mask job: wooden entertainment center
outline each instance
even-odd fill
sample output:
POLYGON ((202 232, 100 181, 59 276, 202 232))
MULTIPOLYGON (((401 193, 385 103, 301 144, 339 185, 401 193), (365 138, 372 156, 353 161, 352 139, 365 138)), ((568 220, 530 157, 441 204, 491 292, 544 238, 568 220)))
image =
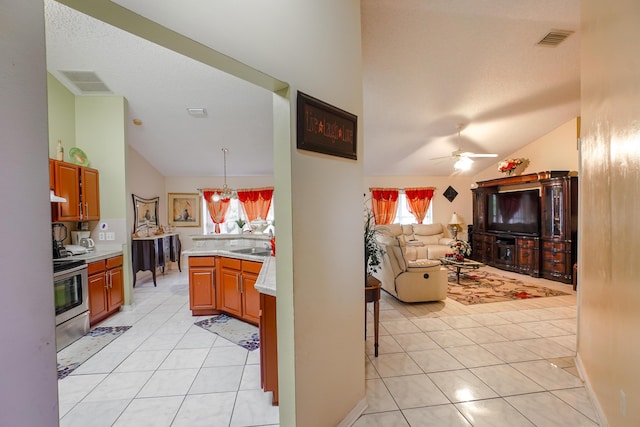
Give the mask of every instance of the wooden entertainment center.
POLYGON ((473 225, 469 237, 472 247, 471 259, 502 269, 570 284, 573 282, 574 266, 577 254, 578 194, 578 177, 567 171, 548 171, 477 182, 477 188, 472 189, 473 197, 473 225), (503 231, 492 229, 491 223, 497 212, 489 212, 489 198, 498 193, 529 190, 536 189, 540 192, 539 217, 536 228, 525 233, 503 231))

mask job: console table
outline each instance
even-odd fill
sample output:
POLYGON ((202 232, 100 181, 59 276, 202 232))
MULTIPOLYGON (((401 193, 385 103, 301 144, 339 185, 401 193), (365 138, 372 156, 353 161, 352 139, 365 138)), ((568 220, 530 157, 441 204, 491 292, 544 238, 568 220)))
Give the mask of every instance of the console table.
POLYGON ((156 286, 156 269, 161 266, 163 274, 166 262, 177 262, 179 270, 181 272, 181 266, 180 262, 181 254, 181 242, 177 233, 166 233, 166 234, 132 238, 132 255, 133 285, 135 288, 136 280, 136 273, 139 271, 145 271, 150 270, 152 273, 154 286, 156 286))

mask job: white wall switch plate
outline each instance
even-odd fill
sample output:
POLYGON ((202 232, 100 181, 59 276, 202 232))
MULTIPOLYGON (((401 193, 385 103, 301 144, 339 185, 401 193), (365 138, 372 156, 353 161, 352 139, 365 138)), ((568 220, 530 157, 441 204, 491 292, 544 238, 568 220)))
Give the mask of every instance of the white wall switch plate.
POLYGON ((105 239, 105 234, 104 232, 100 232, 98 233, 99 239, 100 241, 104 241, 105 239))

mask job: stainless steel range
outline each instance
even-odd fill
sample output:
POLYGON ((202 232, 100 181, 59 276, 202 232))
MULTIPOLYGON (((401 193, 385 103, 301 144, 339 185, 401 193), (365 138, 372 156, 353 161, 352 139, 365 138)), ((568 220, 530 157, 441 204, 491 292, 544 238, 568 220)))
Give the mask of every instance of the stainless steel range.
POLYGON ((89 329, 88 277, 86 264, 82 261, 62 259, 54 259, 54 273, 53 278, 55 302, 56 324, 56 347, 58 351, 72 343, 87 333, 89 329))

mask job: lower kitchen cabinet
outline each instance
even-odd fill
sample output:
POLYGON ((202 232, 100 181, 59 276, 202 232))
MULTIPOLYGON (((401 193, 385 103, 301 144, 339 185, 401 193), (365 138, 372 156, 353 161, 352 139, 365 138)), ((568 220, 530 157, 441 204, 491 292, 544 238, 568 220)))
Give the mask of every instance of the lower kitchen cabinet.
POLYGON ((119 310, 124 302, 123 259, 122 255, 94 262, 88 264, 88 278, 89 300, 90 324, 93 325, 103 320, 119 310))
POLYGON ((263 263, 230 258, 220 257, 219 305, 219 309, 234 316, 253 324, 258 324, 259 320, 259 315, 260 295, 254 286, 263 263))
POLYGON ((264 391, 273 393, 272 402, 276 406, 278 403, 278 368, 277 345, 276 299, 276 297, 265 294, 259 294, 260 304, 260 321, 259 325, 260 343, 260 364, 261 386, 264 391))
POLYGON ((206 315, 217 314, 216 293, 216 257, 210 256, 204 256, 200 257, 189 257, 189 285, 190 307, 193 315, 206 315))

